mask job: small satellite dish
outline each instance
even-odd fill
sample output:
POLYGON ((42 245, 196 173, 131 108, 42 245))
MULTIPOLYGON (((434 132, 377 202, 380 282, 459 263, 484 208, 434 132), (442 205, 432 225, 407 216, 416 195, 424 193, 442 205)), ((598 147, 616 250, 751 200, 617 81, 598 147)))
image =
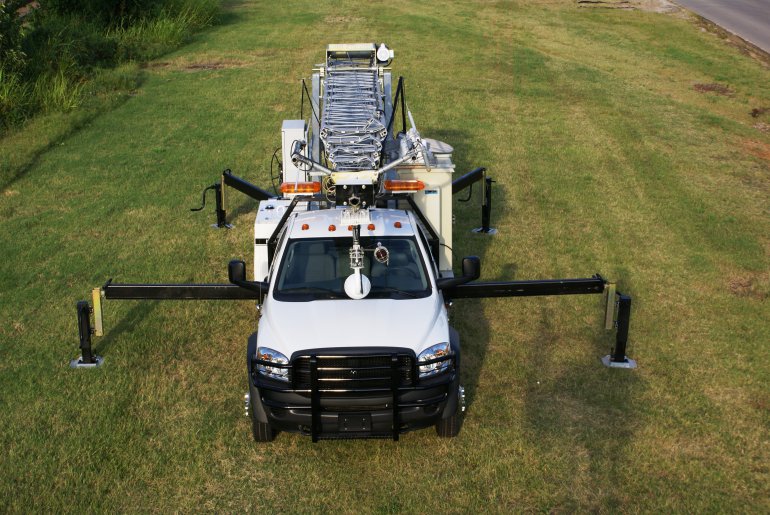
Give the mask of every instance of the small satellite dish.
POLYGON ((383 62, 387 62, 388 60, 393 58, 393 51, 387 48, 383 42, 377 50, 376 55, 378 61, 383 62))
POLYGON ((365 298, 369 293, 371 289, 371 283, 367 276, 361 274, 360 271, 357 271, 352 274, 345 280, 344 287, 345 292, 351 299, 358 300, 365 298))

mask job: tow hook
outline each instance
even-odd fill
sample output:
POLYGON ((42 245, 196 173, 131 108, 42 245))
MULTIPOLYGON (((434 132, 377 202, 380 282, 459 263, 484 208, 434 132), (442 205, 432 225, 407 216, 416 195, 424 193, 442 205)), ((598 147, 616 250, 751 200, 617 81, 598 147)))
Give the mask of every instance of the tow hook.
MULTIPOLYGON (((248 392, 244 394, 244 408, 245 416, 248 418, 249 414, 250 394, 248 392)), ((464 410, 464 394, 463 396, 463 412, 464 410)))
POLYGON ((461 384, 458 388, 458 395, 459 399, 460 411, 464 413, 466 410, 466 399, 465 390, 464 388, 461 384))

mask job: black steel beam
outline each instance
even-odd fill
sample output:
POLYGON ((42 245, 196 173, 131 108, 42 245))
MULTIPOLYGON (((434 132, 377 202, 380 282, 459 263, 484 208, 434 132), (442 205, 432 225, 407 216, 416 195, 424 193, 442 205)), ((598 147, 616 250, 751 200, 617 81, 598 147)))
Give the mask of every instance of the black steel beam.
POLYGON ((90 317, 91 309, 87 301, 79 301, 77 304, 77 314, 78 320, 79 338, 81 353, 80 363, 87 364, 96 364, 95 356, 93 355, 91 342, 92 330, 90 323, 90 317))
POLYGON ((317 442, 322 429, 321 426, 321 408, 318 375, 318 364, 317 357, 314 353, 310 358, 311 394, 311 439, 313 443, 317 442))
POLYGON ((474 282, 456 286, 445 291, 446 296, 453 299, 464 298, 513 297, 562 295, 595 294, 603 293, 605 282, 602 278, 594 277, 595 278, 573 279, 536 280, 503 282, 474 282))
POLYGON ((239 191, 256 200, 265 200, 273 198, 276 198, 276 196, 239 177, 235 176, 227 169, 222 175, 222 179, 225 185, 229 186, 239 191))
POLYGON ((105 298, 109 300, 260 300, 259 293, 245 289, 233 284, 118 284, 109 282, 103 288, 105 298))
POLYGON ((401 378, 398 354, 391 354, 391 385, 392 407, 392 438, 395 442, 399 440, 400 426, 400 420, 399 393, 401 378))
POLYGON ((452 183, 452 194, 455 194, 461 191, 484 178, 486 170, 484 167, 479 167, 471 171, 456 179, 452 183))
POLYGON ((278 237, 283 229, 289 217, 292 213, 300 199, 300 196, 295 196, 285 211, 279 222, 267 242, 268 260, 269 265, 272 266, 275 253, 277 249, 278 237))
POLYGON ((621 363, 626 362, 626 349, 630 322, 631 304, 631 297, 620 292, 618 295, 618 310, 617 323, 616 344, 611 357, 611 362, 621 363))

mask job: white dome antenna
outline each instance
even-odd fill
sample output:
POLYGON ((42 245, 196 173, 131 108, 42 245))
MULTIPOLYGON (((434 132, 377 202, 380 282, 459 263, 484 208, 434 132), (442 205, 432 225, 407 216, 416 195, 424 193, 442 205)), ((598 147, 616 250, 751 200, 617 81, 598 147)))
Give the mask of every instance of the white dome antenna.
POLYGON ((381 43, 377 50, 376 55, 378 61, 382 62, 386 62, 394 58, 394 51, 390 49, 383 43, 381 43))

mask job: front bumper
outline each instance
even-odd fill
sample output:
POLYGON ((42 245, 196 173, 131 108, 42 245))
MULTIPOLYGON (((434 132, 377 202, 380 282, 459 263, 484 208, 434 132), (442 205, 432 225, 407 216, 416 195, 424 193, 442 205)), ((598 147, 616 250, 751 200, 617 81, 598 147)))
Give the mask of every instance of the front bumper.
MULTIPOLYGON (((268 378, 256 371, 259 360, 252 359, 249 368, 251 406, 258 420, 280 430, 310 435, 313 440, 340 438, 390 438, 397 440, 401 433, 434 425, 441 419, 452 415, 457 410, 459 379, 456 355, 445 358, 452 361, 447 371, 425 379, 418 379, 416 357, 407 349, 379 348, 375 349, 328 349, 302 352, 301 359, 309 363, 309 380, 301 382, 294 378, 288 383, 268 378), (359 362, 365 359, 389 362, 390 366, 376 366, 379 380, 325 378, 324 372, 331 370, 336 377, 343 369, 324 366, 332 360, 336 363, 345 357, 359 362)), ((366 370, 359 367, 351 376, 366 370)), ((290 361, 295 364, 296 355, 290 361)))

